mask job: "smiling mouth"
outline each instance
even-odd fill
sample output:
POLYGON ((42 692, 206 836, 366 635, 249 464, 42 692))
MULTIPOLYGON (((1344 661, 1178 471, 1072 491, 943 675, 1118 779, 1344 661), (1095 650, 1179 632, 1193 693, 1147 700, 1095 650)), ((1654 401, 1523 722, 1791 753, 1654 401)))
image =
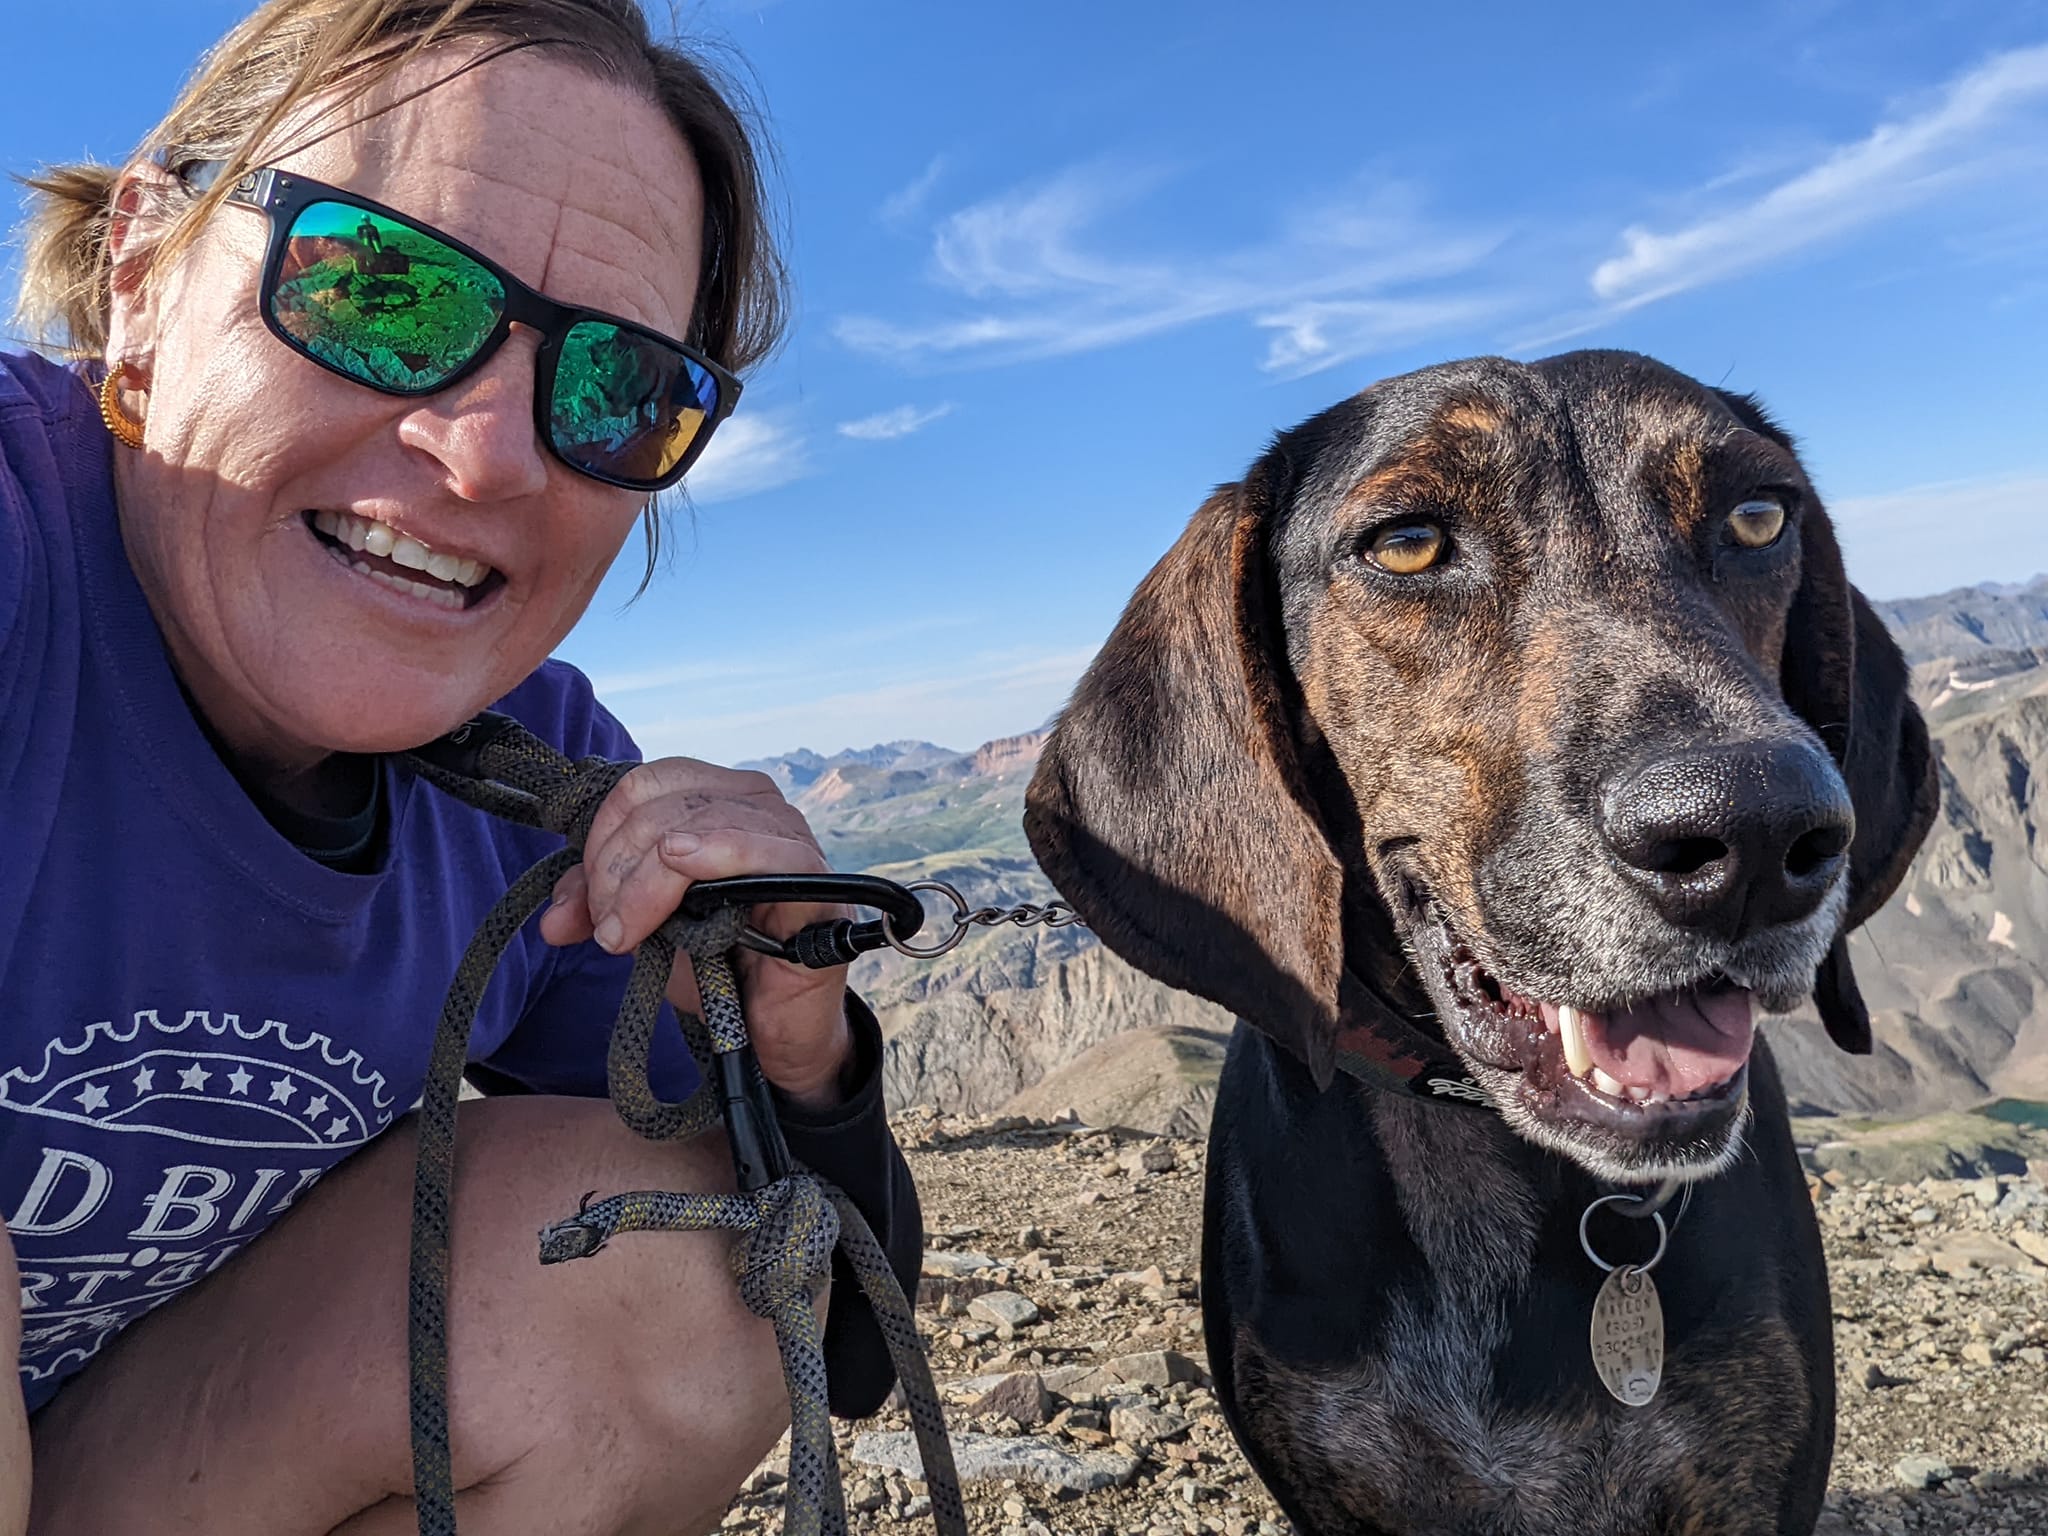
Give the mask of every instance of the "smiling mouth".
POLYGON ((435 550, 381 522, 331 510, 307 510, 301 517, 310 534, 341 565, 390 589, 450 611, 463 611, 478 606, 505 584, 502 573, 480 561, 435 550))
POLYGON ((1406 922, 1433 992, 1452 1003, 1446 1023, 1456 1042, 1481 1065, 1519 1074, 1518 1090, 1528 1107, 1547 1121, 1587 1121, 1632 1138, 1698 1133, 1741 1109, 1754 1033, 1755 998, 1722 976, 1705 976, 1692 985, 1597 1009, 1523 995, 1494 977, 1427 893, 1411 890, 1406 922))

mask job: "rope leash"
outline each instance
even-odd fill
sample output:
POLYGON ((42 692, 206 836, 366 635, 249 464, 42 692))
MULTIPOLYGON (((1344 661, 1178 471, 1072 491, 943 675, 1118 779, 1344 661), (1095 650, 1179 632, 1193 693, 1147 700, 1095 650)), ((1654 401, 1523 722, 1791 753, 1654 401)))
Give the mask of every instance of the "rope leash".
MULTIPOLYGON (((592 1202, 541 1232, 541 1263, 589 1257, 622 1232, 715 1230, 735 1233, 732 1265, 746 1306, 773 1324, 793 1414, 785 1507, 785 1536, 844 1536, 847 1520, 828 1408, 822 1329, 814 1306, 837 1250, 843 1251, 880 1327, 907 1400, 939 1536, 967 1536, 965 1513, 941 1408, 909 1304, 871 1229, 845 1193, 791 1161, 750 1046, 731 957, 742 944, 811 965, 839 964, 887 939, 891 924, 838 921, 778 943, 746 927, 744 906, 686 903, 638 948, 607 1053, 608 1090, 624 1123, 651 1141, 686 1139, 725 1123, 741 1192, 730 1197, 635 1191, 592 1202), (705 1016, 680 1016, 702 1083, 681 1104, 660 1101, 648 1076, 653 1033, 675 956, 691 955, 705 1016)), ((456 1103, 474 1017, 507 946, 576 863, 599 806, 634 764, 589 758, 571 762, 507 717, 487 714, 408 758, 422 777, 466 803, 509 820, 561 834, 569 843, 524 873, 486 915, 457 969, 437 1025, 419 1114, 408 1303, 410 1402, 416 1504, 421 1536, 456 1536, 447 1403, 447 1315, 456 1103)), ((922 915, 902 910, 895 887, 874 902, 902 919, 901 934, 914 933, 922 915)), ((717 883, 732 903, 770 894, 758 880, 717 883)), ((834 877, 832 900, 859 877, 834 877)))

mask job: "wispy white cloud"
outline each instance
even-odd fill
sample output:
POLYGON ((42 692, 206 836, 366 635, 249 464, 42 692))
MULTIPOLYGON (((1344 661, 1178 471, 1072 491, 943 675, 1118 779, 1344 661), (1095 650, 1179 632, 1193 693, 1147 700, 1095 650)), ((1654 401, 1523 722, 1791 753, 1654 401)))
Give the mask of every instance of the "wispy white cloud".
POLYGON ((1256 323, 1277 332, 1269 341, 1264 368, 1288 376, 1310 373, 1348 359, 1383 351, 1441 332, 1469 329, 1499 315, 1504 301, 1497 297, 1447 295, 1440 297, 1308 301, 1256 317, 1256 323))
POLYGON ((2048 97, 2048 43, 2001 53, 1949 83, 1924 110, 1881 124, 1862 140, 1834 149, 1808 168, 1777 183, 1750 201, 1661 234, 1637 225, 1622 232, 1622 252, 1596 265, 1590 279, 1595 295, 1624 310, 1763 266, 1804 248, 1929 200, 1959 181, 2012 169, 2021 159, 2038 168, 2046 159, 2038 121, 2032 134, 2012 134, 2013 120, 2048 97))
POLYGON ((810 472, 806 440, 786 418, 770 413, 736 415, 725 422, 686 477, 684 486, 694 501, 709 504, 773 489, 801 478, 810 472))
POLYGON ((930 196, 947 169, 947 157, 935 154, 918 176, 889 195, 880 206, 879 217, 884 224, 895 226, 909 223, 922 213, 930 196))
POLYGON ((867 441, 885 441, 910 436, 951 413, 953 406, 950 402, 923 409, 908 405, 839 424, 836 429, 840 435, 853 439, 867 441))
POLYGON ((1202 251, 1118 251, 1103 226, 1166 178, 1160 172, 1098 162, 957 210, 935 227, 931 257, 935 285, 968 304, 943 318, 902 321, 863 315, 843 316, 834 332, 854 349, 901 360, 996 363, 1094 350, 1216 318, 1237 317, 1276 332, 1262 366, 1285 375, 1311 372, 1385 346, 1465 324, 1497 301, 1483 294, 1442 292, 1440 285, 1467 277, 1500 244, 1498 232, 1441 228, 1422 215, 1411 189, 1389 184, 1301 211, 1257 243, 1202 251))

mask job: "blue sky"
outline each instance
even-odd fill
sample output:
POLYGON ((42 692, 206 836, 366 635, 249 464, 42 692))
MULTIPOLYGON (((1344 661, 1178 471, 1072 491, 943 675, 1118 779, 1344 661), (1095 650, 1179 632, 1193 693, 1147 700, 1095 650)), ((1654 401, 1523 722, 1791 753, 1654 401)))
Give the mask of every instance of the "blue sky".
MULTIPOLYGON (((565 649, 650 749, 717 759, 919 736, 958 746, 1037 725, 1057 706, 1131 589, 1212 486, 1240 474, 1271 433, 1388 374, 1474 352, 1533 357, 1583 344, 1640 349, 1711 382, 1757 391, 1799 436, 1865 590, 1892 597, 2048 568, 2048 2, 2015 0, 1713 5, 1046 3, 1022 6, 737 0, 685 9, 686 28, 735 47, 753 72, 780 146, 798 302, 795 332, 699 466, 668 570, 629 607, 640 564, 631 550, 565 649)), ((230 0, 71 0, 15 10, 0 115, 0 167, 125 153, 160 112, 199 51, 247 8, 230 0)))

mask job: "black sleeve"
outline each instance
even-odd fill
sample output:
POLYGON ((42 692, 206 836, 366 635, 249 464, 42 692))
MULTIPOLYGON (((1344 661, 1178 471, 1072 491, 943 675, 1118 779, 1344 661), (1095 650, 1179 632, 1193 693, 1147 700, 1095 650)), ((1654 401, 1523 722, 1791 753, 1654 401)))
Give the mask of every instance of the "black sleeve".
MULTIPOLYGON (((810 1113, 777 1094, 777 1113, 789 1150, 798 1161, 840 1187, 868 1221, 907 1297, 914 1301, 924 1245, 921 1211, 909 1168, 891 1134, 882 1095, 882 1040, 879 1025, 866 1003, 848 991, 846 1010, 854 1038, 854 1060, 848 1074, 854 1086, 845 1101, 829 1111, 810 1113)), ((843 1253, 834 1258, 832 1291, 824 1340, 831 1413, 842 1418, 866 1417, 879 1409, 897 1378, 885 1341, 843 1253)))

